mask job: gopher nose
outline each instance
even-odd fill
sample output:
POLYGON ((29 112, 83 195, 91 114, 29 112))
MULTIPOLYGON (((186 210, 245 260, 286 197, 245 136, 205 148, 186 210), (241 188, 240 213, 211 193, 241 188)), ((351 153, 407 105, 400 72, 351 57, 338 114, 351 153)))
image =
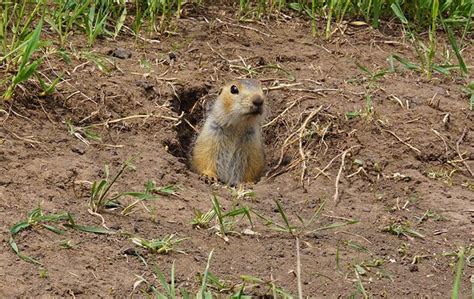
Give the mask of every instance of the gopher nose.
POLYGON ((264 102, 264 98, 262 96, 258 95, 254 95, 251 100, 252 100, 253 105, 258 108, 261 108, 264 102))

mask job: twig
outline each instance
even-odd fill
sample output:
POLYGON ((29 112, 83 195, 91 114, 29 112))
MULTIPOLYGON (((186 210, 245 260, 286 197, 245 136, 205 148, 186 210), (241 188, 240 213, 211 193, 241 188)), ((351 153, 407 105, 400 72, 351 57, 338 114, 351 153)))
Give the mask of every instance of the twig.
POLYGON ((309 121, 319 112, 320 112, 323 106, 321 105, 319 108, 311 112, 310 114, 305 120, 299 130, 299 151, 302 162, 302 165, 300 179, 300 183, 304 188, 304 184, 303 182, 307 167, 306 164, 306 160, 305 153, 303 149, 303 140, 305 129, 309 121))
POLYGON ((356 236, 361 238, 370 244, 372 244, 372 242, 368 240, 368 239, 361 235, 354 233, 346 231, 337 231, 333 234, 344 233, 356 236))
POLYGON ((448 145, 446 141, 441 135, 438 131, 432 128, 431 127, 431 131, 442 140, 445 146, 445 151, 448 152, 448 145))
POLYGON ((421 154, 421 151, 415 147, 411 145, 403 140, 393 132, 388 130, 382 129, 382 131, 384 131, 392 135, 393 136, 402 143, 404 144, 414 151, 418 154, 421 154))
POLYGON ((325 175, 325 170, 329 168, 336 159, 344 153, 341 153, 337 155, 332 159, 331 159, 329 163, 321 170, 318 168, 316 169, 320 172, 316 175, 315 175, 313 179, 317 179, 316 178, 320 176, 318 175, 324 174, 328 179, 329 177, 326 173, 325 175))
POLYGON ((46 111, 44 107, 40 101, 39 102, 40 106, 42 110, 46 116, 49 121, 53 124, 55 124, 55 122, 54 122, 46 111))
POLYGON ((72 73, 75 73, 77 70, 78 69, 81 67, 86 65, 90 63, 91 62, 87 61, 85 62, 80 64, 75 67, 72 71, 72 73))
MULTIPOLYGON (((7 130, 5 130, 16 138, 23 141, 30 143, 41 144, 41 142, 31 139, 24 137, 22 137, 11 131, 7 130)), ((32 135, 31 137, 33 137, 32 135)))
POLYGON ((292 88, 287 90, 292 91, 304 92, 319 93, 317 94, 327 91, 340 91, 340 89, 324 88, 315 89, 297 88, 292 88))
POLYGON ((335 183, 335 187, 334 202, 336 202, 337 204, 339 197, 339 181, 342 173, 343 167, 344 169, 345 158, 348 152, 350 152, 353 148, 358 147, 360 146, 358 145, 354 146, 353 146, 346 150, 342 153, 341 161, 341 165, 339 169, 338 173, 336 177, 335 183))
POLYGON ((262 128, 268 127, 274 123, 288 111, 295 105, 296 105, 297 101, 294 101, 278 115, 270 121, 262 126, 262 128))
POLYGON ((138 118, 145 118, 154 117, 161 118, 169 120, 177 121, 179 120, 178 118, 165 116, 159 115, 155 115, 151 113, 149 114, 145 114, 133 115, 122 118, 110 120, 101 123, 93 124, 89 125, 92 126, 102 126, 115 123, 121 122, 127 120, 138 118))
POLYGON ((29 121, 37 125, 38 125, 38 123, 31 119, 16 112, 10 107, 9 110, 15 115, 19 117, 29 121))
POLYGON ((281 84, 274 86, 268 87, 264 87, 263 90, 266 91, 282 89, 286 89, 290 87, 302 85, 304 83, 298 82, 300 83, 295 83, 281 84))
POLYGON ((221 20, 218 18, 216 18, 216 22, 217 20, 219 23, 228 25, 245 29, 254 31, 259 33, 267 37, 271 37, 271 35, 255 28, 238 24, 228 23, 230 22, 225 22, 221 20))
POLYGON ((456 150, 458 155, 461 160, 461 161, 464 165, 472 177, 474 177, 474 174, 470 168, 468 164, 462 156, 462 155, 459 148, 460 145, 467 133, 467 129, 465 127, 461 136, 456 143, 456 150))
POLYGON ((274 123, 287 112, 301 100, 303 99, 307 99, 311 98, 312 99, 316 99, 313 97, 307 97, 303 96, 295 100, 286 108, 277 116, 270 121, 261 127, 264 128, 273 124, 274 123))
MULTIPOLYGON (((296 167, 301 161, 299 158, 291 163, 284 169, 280 171, 273 174, 265 179, 265 182, 277 176, 289 171, 290 170, 296 167)), ((268 171, 267 176, 269 173, 268 171)))
POLYGON ((298 133, 295 131, 291 133, 284 141, 280 151, 280 156, 278 162, 272 169, 267 172, 267 175, 273 171, 279 168, 283 160, 285 152, 285 148, 295 142, 298 139, 296 139, 291 142, 289 142, 290 139, 298 133))
POLYGON ((102 221, 101 225, 106 229, 109 230, 109 228, 105 225, 105 221, 104 217, 100 214, 96 212, 95 213, 92 209, 88 209, 88 211, 91 215, 98 216, 100 219, 101 217, 101 223, 102 221))
POLYGON ((220 53, 212 48, 212 47, 209 43, 208 41, 207 44, 211 51, 218 55, 220 58, 226 61, 230 64, 230 60, 226 58, 220 53))
POLYGON ((390 93, 389 98, 392 98, 398 102, 398 103, 401 107, 403 109, 405 108, 401 100, 396 96, 392 94, 391 95, 390 93))
POLYGON ((188 120, 183 118, 187 125, 188 125, 197 133, 199 133, 199 130, 188 121, 188 120))

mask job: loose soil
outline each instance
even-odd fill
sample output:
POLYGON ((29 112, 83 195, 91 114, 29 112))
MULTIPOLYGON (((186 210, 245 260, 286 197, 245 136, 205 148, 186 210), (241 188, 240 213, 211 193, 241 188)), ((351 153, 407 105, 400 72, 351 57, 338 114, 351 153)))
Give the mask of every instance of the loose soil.
MULTIPOLYGON (((275 284, 293 295, 297 294, 297 252, 294 235, 276 230, 252 213, 253 228, 246 218, 241 219, 226 241, 214 228, 193 228, 191 223, 196 210, 209 211, 213 193, 227 212, 237 202, 280 225, 285 224, 275 202, 279 200, 291 224, 301 228, 300 217, 308 221, 321 204, 325 203, 322 213, 306 228, 299 230, 302 292, 308 297, 347 297, 357 291, 356 264, 365 291, 375 297, 449 297, 454 279, 456 257, 444 255, 474 242, 474 181, 466 166, 474 171, 474 113, 468 109, 468 99, 462 88, 466 81, 438 75, 428 81, 424 75, 397 67, 397 71, 375 79, 362 72, 356 62, 375 72, 388 68, 387 57, 398 54, 416 62, 412 49, 395 30, 381 32, 367 27, 344 26, 329 41, 312 37, 308 21, 298 18, 265 20, 260 23, 237 23, 231 8, 214 7, 204 12, 199 7, 188 6, 173 35, 162 35, 147 41, 124 35, 116 40, 99 40, 92 50, 99 57, 105 57, 116 66, 106 74, 92 62, 77 56, 69 64, 59 59, 45 61, 47 75, 62 74, 65 79, 53 96, 33 97, 36 87, 30 83, 18 90, 15 100, 5 105, 0 132, 0 225, 4 241, 0 246, 0 294, 4 297, 140 297, 150 290, 150 284, 160 287, 153 271, 156 266, 169 277, 171 266, 175 262, 177 285, 197 292, 209 254, 214 249, 209 270, 231 287, 242 282, 241 275, 250 275, 275 284), (268 174, 257 183, 244 185, 245 190, 253 190, 254 196, 235 196, 235 190, 218 184, 210 185, 188 169, 187 158, 192 141, 203 120, 207 108, 227 80, 248 75, 259 78, 267 89, 268 125, 264 128, 268 174), (112 194, 124 191, 143 191, 146 180, 153 180, 158 186, 177 185, 178 192, 137 206, 131 214, 122 217, 120 208, 101 212, 106 226, 117 233, 110 235, 100 235, 64 228, 66 235, 58 235, 39 226, 22 232, 16 238, 20 251, 41 261, 42 267, 19 259, 8 245, 9 227, 26 218, 28 212, 40 205, 45 213, 71 212, 77 224, 101 226, 101 218, 87 213, 91 182, 104 178, 104 165, 108 164, 112 175, 131 157, 136 169, 127 170, 112 189, 112 194), (160 238, 172 234, 187 239, 167 254, 157 254, 134 245, 129 237, 160 238), (103 138, 88 145, 66 129, 66 119, 77 127, 91 126, 103 138), (423 238, 391 234, 386 227, 404 225, 421 234, 423 238), (343 153, 348 149, 338 184, 338 201, 334 200, 336 176, 340 170, 343 153), (76 245, 71 249, 63 249, 60 244, 65 239, 76 245), (334 228, 326 226, 345 223, 350 219, 359 222, 334 228), (302 181, 302 163, 301 146, 306 166, 302 181), (321 109, 302 127, 305 121, 315 109, 321 109), (141 276, 148 281, 134 286, 141 276), (351 118, 346 112, 361 112, 351 118)), ((460 292, 464 298, 470 297, 472 264, 467 263, 464 269, 460 292)), ((248 286, 247 295, 271 296, 266 285, 248 286)), ((72 43, 77 52, 89 51, 82 36, 74 36, 72 43)), ((474 65, 474 50, 472 45, 463 52, 467 65, 474 65)), ((121 205, 131 204, 134 198, 122 197, 121 205)), ((222 290, 222 298, 237 291, 222 290)))

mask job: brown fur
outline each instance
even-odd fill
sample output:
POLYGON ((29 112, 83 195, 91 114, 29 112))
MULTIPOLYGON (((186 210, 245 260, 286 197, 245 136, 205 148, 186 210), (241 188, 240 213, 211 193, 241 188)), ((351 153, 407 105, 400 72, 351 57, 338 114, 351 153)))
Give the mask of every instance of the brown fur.
POLYGON ((248 79, 234 81, 226 85, 215 102, 201 132, 198 137, 194 146, 191 162, 193 169, 199 173, 210 178, 219 180, 231 185, 243 182, 253 182, 259 179, 264 170, 265 160, 261 131, 261 123, 263 119, 264 105, 258 107, 253 100, 264 98, 260 82, 256 80, 248 79), (230 93, 232 84, 236 86, 239 92, 235 94, 230 93))

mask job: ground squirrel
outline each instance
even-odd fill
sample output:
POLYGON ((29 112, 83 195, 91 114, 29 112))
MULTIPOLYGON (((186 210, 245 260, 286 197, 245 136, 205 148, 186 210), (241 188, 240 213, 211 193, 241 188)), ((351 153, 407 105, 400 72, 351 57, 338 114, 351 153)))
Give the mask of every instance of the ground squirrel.
POLYGON ((216 179, 230 185, 235 185, 241 182, 253 182, 259 179, 264 169, 265 160, 261 130, 265 109, 265 99, 260 81, 253 79, 240 79, 231 82, 224 86, 212 107, 201 131, 197 138, 193 149, 191 163, 192 168, 199 173, 214 180, 216 179))

